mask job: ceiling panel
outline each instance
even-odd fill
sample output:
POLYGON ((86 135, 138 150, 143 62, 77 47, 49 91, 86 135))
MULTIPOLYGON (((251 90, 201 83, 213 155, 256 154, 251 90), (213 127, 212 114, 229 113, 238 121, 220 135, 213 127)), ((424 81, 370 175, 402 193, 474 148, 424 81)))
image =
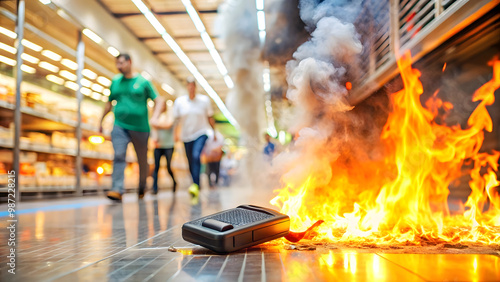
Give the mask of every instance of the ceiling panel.
POLYGON ((98 0, 113 13, 117 14, 132 13, 140 13, 139 9, 138 9, 132 1, 114 0, 98 0))
POLYGON ((160 60, 168 65, 171 64, 182 64, 182 61, 178 58, 176 54, 172 52, 168 53, 161 53, 156 55, 160 60))
POLYGON ((224 51, 225 49, 225 45, 222 39, 218 38, 212 38, 212 42, 213 41, 216 48, 219 52, 220 53, 224 51))
POLYGON ((202 20, 208 33, 213 37, 218 37, 220 34, 220 32, 218 32, 215 26, 216 19, 217 17, 217 13, 203 13, 205 14, 200 14, 200 17, 202 20))
POLYGON ((157 38, 153 39, 147 39, 143 40, 144 44, 145 44, 154 52, 172 52, 172 51, 166 42, 161 38, 157 38))
POLYGON ((164 24, 171 36, 176 37, 200 36, 200 35, 191 19, 188 14, 179 14, 177 15, 165 15, 159 16, 160 21, 164 24))
POLYGON ((214 62, 209 52, 207 51, 202 51, 198 52, 189 52, 185 54, 194 62, 201 63, 214 63, 214 62))
POLYGON ((207 50, 207 49, 200 36, 197 38, 181 38, 176 40, 177 42, 180 46, 185 52, 192 51, 203 51, 207 50))
POLYGON ((223 0, 191 0, 193 6, 200 10, 204 11, 205 10, 217 10, 219 5, 225 1, 223 0))
POLYGON ((157 31, 154 28, 142 14, 141 15, 137 15, 125 17, 121 19, 126 26, 138 37, 140 38, 149 37, 155 37, 159 36, 157 31))
POLYGON ((157 13, 163 12, 184 11, 185 11, 185 8, 181 0, 150 0, 148 1, 151 6, 152 10, 157 13))

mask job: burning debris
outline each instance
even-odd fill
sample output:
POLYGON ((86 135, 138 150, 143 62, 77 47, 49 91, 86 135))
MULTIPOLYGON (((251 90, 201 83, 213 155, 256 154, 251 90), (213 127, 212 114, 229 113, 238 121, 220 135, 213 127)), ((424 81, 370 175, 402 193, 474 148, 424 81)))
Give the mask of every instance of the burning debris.
POLYGON ((492 60, 493 78, 474 93, 473 101, 479 103, 463 129, 460 125, 446 126, 439 122, 453 106, 433 95, 423 106, 420 100, 424 90, 419 80, 420 72, 411 66, 411 57, 408 52, 399 59, 398 65, 405 88, 390 96, 392 110, 381 132, 367 130, 362 134, 356 134, 360 129, 369 127, 369 119, 356 117, 349 111, 352 107, 347 103, 346 74, 362 48, 353 25, 349 23, 352 1, 303 1, 300 6, 302 19, 311 33, 311 39, 300 46, 287 66, 289 88, 287 96, 295 105, 297 112, 295 126, 299 130, 299 137, 290 152, 279 156, 275 163, 287 170, 282 179, 284 186, 271 202, 291 217, 291 230, 304 230, 318 220, 326 221, 317 228, 316 240, 326 242, 356 243, 380 247, 384 245, 419 246, 429 245, 455 249, 476 244, 499 246, 500 240, 500 199, 497 176, 499 152, 480 152, 484 137, 484 131, 492 131, 492 121, 485 107, 494 103, 494 91, 500 87, 500 61, 492 60), (462 214, 451 215, 447 203, 450 183, 463 175, 465 164, 470 164, 470 186, 472 190, 462 214), (483 212, 488 201, 489 209, 483 212))

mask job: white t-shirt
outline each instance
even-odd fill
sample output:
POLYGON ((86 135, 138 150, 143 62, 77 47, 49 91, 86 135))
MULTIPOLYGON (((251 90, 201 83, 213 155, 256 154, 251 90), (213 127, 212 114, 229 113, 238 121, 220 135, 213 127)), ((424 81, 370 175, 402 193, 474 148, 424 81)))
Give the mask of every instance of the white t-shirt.
POLYGON ((213 116, 213 111, 209 97, 198 94, 195 97, 192 101, 188 95, 182 96, 175 100, 173 109, 174 111, 174 118, 179 118, 182 126, 181 135, 182 142, 188 142, 196 140, 199 137, 207 133, 207 131, 212 129, 207 118, 213 116))

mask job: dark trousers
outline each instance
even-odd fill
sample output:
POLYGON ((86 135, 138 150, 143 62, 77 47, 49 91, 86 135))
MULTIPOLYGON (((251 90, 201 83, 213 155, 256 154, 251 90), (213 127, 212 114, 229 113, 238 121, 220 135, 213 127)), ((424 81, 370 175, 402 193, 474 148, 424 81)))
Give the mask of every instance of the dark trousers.
POLYGON ((127 130, 116 125, 114 125, 111 135, 114 152, 112 179, 112 190, 123 194, 124 190, 124 172, 126 165, 126 152, 128 143, 132 142, 133 145, 136 152, 140 172, 139 181, 139 190, 144 191, 146 187, 146 182, 149 172, 149 168, 147 160, 148 142, 149 132, 140 132, 127 130))
POLYGON ((220 161, 218 162, 211 162, 207 163, 207 174, 209 181, 210 187, 216 186, 218 183, 219 179, 220 165, 220 161), (212 174, 216 175, 215 176, 215 181, 212 180, 212 174))
POLYGON ((193 141, 184 143, 185 147, 186 155, 188 160, 189 168, 192 178, 194 184, 200 185, 200 179, 201 163, 200 159, 203 148, 208 137, 205 134, 193 141))
POLYGON ((175 178, 173 172, 171 168, 171 163, 172 157, 174 150, 174 148, 156 148, 154 151, 154 156, 155 166, 153 176, 153 191, 157 192, 158 190, 158 172, 160 167, 160 163, 162 156, 165 156, 167 163, 167 170, 171 177, 172 177, 173 183, 173 190, 175 193, 176 187, 176 183, 175 178))

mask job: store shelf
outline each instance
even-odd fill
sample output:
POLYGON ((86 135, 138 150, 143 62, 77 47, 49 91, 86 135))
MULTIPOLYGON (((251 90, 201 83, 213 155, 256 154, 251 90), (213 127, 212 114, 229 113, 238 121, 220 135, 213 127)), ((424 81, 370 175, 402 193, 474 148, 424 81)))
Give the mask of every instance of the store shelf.
MULTIPOLYGON (((24 151, 30 151, 43 153, 56 154, 61 154, 71 156, 76 156, 76 150, 72 149, 60 148, 54 148, 47 145, 31 144, 25 144, 21 143, 20 145, 20 149, 24 151)), ((0 147, 5 148, 14 148, 13 141, 11 140, 0 139, 0 147)))
MULTIPOLYGON (((76 186, 72 185, 70 186, 52 186, 48 187, 36 186, 30 186, 22 187, 20 188, 20 192, 30 193, 39 192, 72 192, 76 191, 76 186)), ((93 187, 82 187, 82 191, 98 191, 106 189, 109 189, 109 187, 95 186, 91 186, 93 187)), ((0 189, 0 193, 5 193, 9 192, 7 187, 3 187, 1 188, 0 189)))
POLYGON ((99 152, 89 151, 82 151, 81 154, 82 158, 92 159, 107 160, 113 160, 114 157, 113 154, 108 154, 99 152))
MULTIPOLYGON (((78 125, 76 121, 66 119, 53 114, 41 112, 38 111, 29 107, 21 107, 21 113, 29 115, 35 117, 58 123, 69 126, 74 128, 78 125)), ((96 127, 89 124, 82 123, 81 126, 82 130, 85 130, 94 133, 99 133, 99 128, 96 127)), ((15 110, 15 105, 4 101, 0 100, 0 108, 11 110, 15 110)), ((105 135, 101 134, 106 138, 109 138, 109 135, 105 135)))

